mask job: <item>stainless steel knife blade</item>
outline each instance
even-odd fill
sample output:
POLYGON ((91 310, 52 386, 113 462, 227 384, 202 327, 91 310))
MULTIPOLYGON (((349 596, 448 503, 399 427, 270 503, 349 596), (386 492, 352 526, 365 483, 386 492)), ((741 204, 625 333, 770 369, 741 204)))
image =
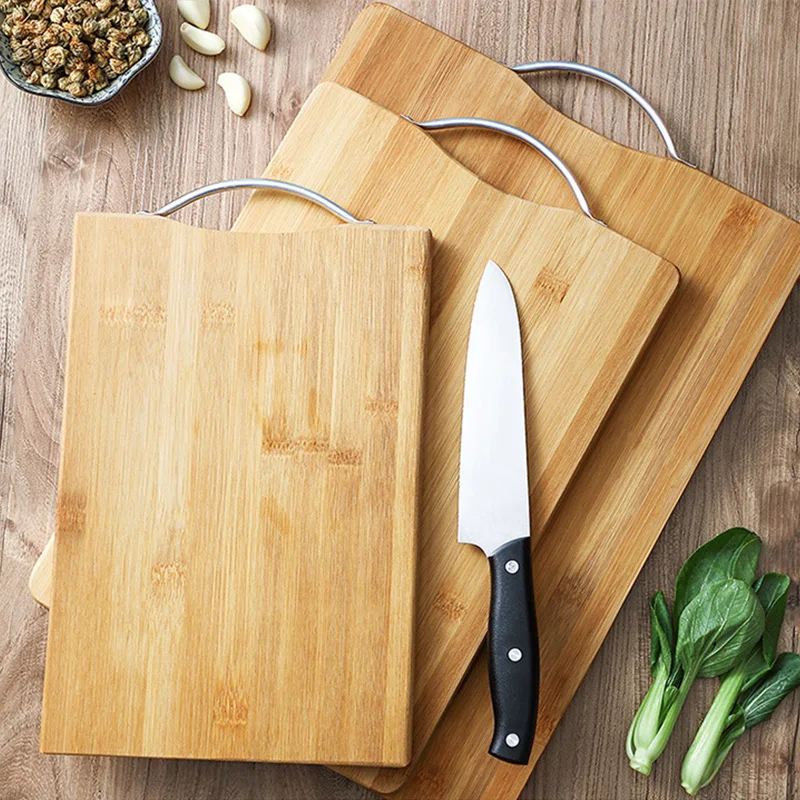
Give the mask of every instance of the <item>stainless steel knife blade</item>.
POLYGON ((506 542, 530 535, 529 494, 520 324, 512 288, 505 274, 495 262, 489 260, 481 279, 475 301, 470 331, 466 365, 462 422, 459 495, 458 541, 479 546, 489 556, 506 542))

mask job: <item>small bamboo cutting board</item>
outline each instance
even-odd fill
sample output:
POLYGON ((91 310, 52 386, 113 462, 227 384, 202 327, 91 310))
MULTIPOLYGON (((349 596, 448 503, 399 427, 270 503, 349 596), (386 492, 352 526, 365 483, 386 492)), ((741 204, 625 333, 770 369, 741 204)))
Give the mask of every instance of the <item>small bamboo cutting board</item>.
POLYGON ((64 424, 59 480, 54 594, 47 650, 41 744, 44 752, 252 760, 403 765, 409 761, 415 563, 424 355, 428 316, 430 235, 427 230, 352 224, 295 234, 245 234, 200 230, 158 218, 80 214, 76 220, 64 424))
MULTIPOLYGON (((676 264, 682 281, 654 340, 635 369, 543 535, 534 540, 533 560, 541 654, 542 681, 538 730, 531 764, 523 768, 499 762, 486 754, 492 728, 486 657, 479 655, 424 752, 415 747, 415 763, 406 770, 342 769, 343 773, 398 800, 509 800, 518 796, 596 654, 630 588, 800 274, 800 225, 710 176, 678 162, 621 146, 557 112, 509 69, 448 36, 387 5, 376 2, 360 14, 323 78, 357 91, 385 107, 418 120, 467 115, 489 117, 522 128, 550 145, 576 174, 596 214, 614 230, 676 264)), ((494 186, 537 202, 572 208, 575 202, 561 180, 539 155, 518 142, 481 132, 456 131, 436 135, 441 147, 494 186)))
MULTIPOLYGON (((460 424, 467 339, 475 291, 487 260, 494 259, 509 277, 516 295, 522 329, 533 539, 542 531, 677 286, 679 275, 672 265, 579 213, 532 204, 492 188, 444 153, 430 136, 405 120, 349 90, 333 84, 322 84, 312 93, 277 152, 265 175, 306 185, 326 195, 361 217, 397 224, 426 224, 434 236, 424 436, 413 743, 416 751, 425 744, 468 667, 484 635, 488 618, 489 575, 485 557, 475 548, 457 543, 457 498, 460 424)), ((236 224, 236 230, 292 229, 315 224, 319 210, 290 198, 259 192, 249 201, 236 224)), ((564 547, 560 556, 567 562, 581 549, 580 541, 564 547)))

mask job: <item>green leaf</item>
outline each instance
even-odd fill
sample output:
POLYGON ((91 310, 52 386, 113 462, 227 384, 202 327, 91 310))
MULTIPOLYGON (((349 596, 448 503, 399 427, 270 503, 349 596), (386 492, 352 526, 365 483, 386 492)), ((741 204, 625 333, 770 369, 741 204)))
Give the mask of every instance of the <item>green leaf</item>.
POLYGON ((752 686, 771 669, 775 661, 778 640, 785 612, 790 585, 789 576, 778 573, 766 573, 757 580, 753 587, 765 612, 765 628, 760 647, 757 647, 749 657, 745 666, 745 680, 742 688, 743 692, 752 686))
POLYGON ((776 660, 774 666, 767 675, 740 698, 740 703, 743 713, 744 724, 746 728, 751 728, 763 721, 767 720, 785 697, 800 685, 800 655, 791 652, 781 653, 776 660))
POLYGON ((652 598, 650 602, 651 632, 651 648, 650 667, 651 675, 655 675, 656 670, 661 664, 668 674, 671 669, 673 644, 672 625, 670 613, 663 592, 659 591, 652 598))
POLYGON ((739 664, 750 652, 764 632, 765 614, 754 591, 743 580, 729 579, 706 585, 686 607, 679 620, 676 650, 676 656, 687 674, 702 677, 713 677, 723 674, 739 664))
POLYGON ((676 579, 673 612, 674 625, 676 629, 684 609, 707 586, 715 582, 732 578, 736 578, 743 581, 749 586, 753 583, 757 563, 761 548, 761 539, 754 533, 744 528, 732 528, 719 534, 696 550, 685 562, 676 579))

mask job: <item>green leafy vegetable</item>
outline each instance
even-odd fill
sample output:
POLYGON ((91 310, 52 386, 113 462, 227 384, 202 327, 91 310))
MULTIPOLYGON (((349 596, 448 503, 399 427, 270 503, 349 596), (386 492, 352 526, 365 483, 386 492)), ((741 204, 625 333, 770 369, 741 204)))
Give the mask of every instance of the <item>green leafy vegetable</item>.
MULTIPOLYGON (((694 680, 699 676, 710 677, 719 675, 738 665, 749 653, 763 635, 765 622, 764 611, 749 584, 735 578, 712 582, 698 581, 693 584, 699 591, 684 608, 678 621, 674 658, 666 659, 661 642, 665 639, 663 606, 657 595, 651 607, 651 621, 654 627, 653 638, 658 638, 654 679, 633 721, 627 740, 627 748, 631 767, 647 775, 664 749, 694 680)), ((655 648, 651 645, 651 659, 655 648)))
POLYGON ((713 778, 733 744, 748 726, 744 708, 744 700, 750 687, 763 685, 759 682, 775 665, 775 653, 786 606, 790 582, 788 576, 776 573, 768 573, 760 578, 753 587, 764 618, 763 633, 748 655, 723 678, 720 688, 689 749, 683 763, 681 775, 683 788, 692 796, 713 778))
POLYGON ((731 675, 726 677, 685 759, 682 771, 682 785, 690 795, 694 795, 714 778, 737 739, 748 729, 768 719, 785 697, 800 685, 800 654, 786 652, 777 657, 773 667, 747 691, 741 692, 727 717, 722 712, 737 684, 731 675))
POLYGON ((684 609, 705 587, 717 581, 734 578, 744 581, 748 586, 753 583, 758 559, 762 544, 761 539, 754 533, 744 528, 731 528, 719 534, 696 550, 683 565, 676 579, 673 618, 676 629, 684 609))

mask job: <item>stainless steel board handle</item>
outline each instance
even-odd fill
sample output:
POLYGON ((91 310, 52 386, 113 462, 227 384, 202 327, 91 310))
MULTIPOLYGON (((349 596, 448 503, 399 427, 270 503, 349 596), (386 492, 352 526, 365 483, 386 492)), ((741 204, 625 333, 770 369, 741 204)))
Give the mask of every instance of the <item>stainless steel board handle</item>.
POLYGON ((637 104, 651 120, 657 129, 665 145, 670 157, 688 166, 695 167, 679 156, 671 136, 662 118, 642 94, 620 78, 606 71, 596 67, 575 62, 550 60, 520 64, 510 67, 512 71, 520 75, 559 71, 579 74, 590 77, 610 85, 622 92, 637 104))
POLYGON ((406 115, 402 115, 405 119, 425 131, 437 131, 458 128, 477 128, 495 131, 519 140, 534 148, 549 161, 567 182, 582 212, 592 220, 599 223, 604 224, 593 215, 585 195, 576 178, 561 158, 542 142, 522 129, 496 120, 473 117, 455 117, 424 121, 418 121, 406 115))
POLYGON ((325 196, 307 188, 299 185, 278 180, 257 178, 255 179, 233 179, 210 184, 184 194, 160 208, 151 212, 144 211, 139 213, 160 216, 168 216, 196 201, 214 194, 240 189, 255 189, 280 191, 303 198, 327 210, 332 214, 345 222, 363 224, 373 224, 371 220, 362 220, 351 214, 345 209, 325 196))

